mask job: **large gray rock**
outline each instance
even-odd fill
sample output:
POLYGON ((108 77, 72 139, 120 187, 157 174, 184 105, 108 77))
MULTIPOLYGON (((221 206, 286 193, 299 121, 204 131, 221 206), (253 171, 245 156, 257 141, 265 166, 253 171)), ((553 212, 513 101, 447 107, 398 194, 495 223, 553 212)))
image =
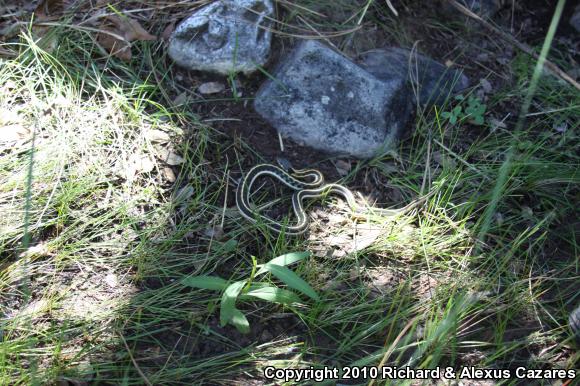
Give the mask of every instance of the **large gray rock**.
POLYGON ((376 49, 365 53, 357 59, 360 66, 380 79, 388 80, 394 78, 402 78, 407 80, 412 90, 417 91, 417 98, 413 99, 424 107, 443 104, 449 96, 459 92, 469 86, 469 79, 459 71, 447 68, 442 64, 415 52, 400 48, 376 49))
POLYGON ((313 40, 301 42, 281 64, 273 74, 273 80, 267 80, 257 93, 254 105, 257 112, 274 126, 282 135, 314 148, 335 154, 347 155, 359 158, 370 158, 378 152, 392 147, 409 117, 411 106, 409 98, 410 94, 405 84, 405 79, 399 76, 390 78, 378 79, 348 59, 324 45, 313 40))
POLYGON ((274 10, 271 0, 219 0, 202 8, 181 23, 175 30, 170 38, 168 52, 170 57, 181 66, 194 70, 208 71, 226 74, 233 72, 242 72, 249 74, 267 61, 270 49, 272 20, 274 10))

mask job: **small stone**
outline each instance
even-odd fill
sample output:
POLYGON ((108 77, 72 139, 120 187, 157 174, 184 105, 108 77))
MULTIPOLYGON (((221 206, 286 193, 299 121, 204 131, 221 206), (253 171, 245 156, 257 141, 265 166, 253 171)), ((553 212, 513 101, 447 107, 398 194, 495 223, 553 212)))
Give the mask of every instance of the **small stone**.
POLYGON ((493 89, 493 88, 490 82, 486 79, 481 79, 480 82, 480 84, 485 94, 490 94, 493 89))
POLYGON ((163 131, 155 129, 151 129, 146 131, 145 136, 149 141, 159 143, 169 142, 170 138, 169 134, 163 131))
POLYGON ((392 148, 403 129, 409 117, 411 106, 408 89, 403 78, 399 77, 384 80, 378 79, 345 57, 319 42, 312 40, 300 42, 273 73, 272 79, 266 81, 257 93, 254 105, 256 111, 282 134, 298 143, 302 142, 313 148, 330 153, 343 154, 359 158, 369 158, 381 151, 392 148))
POLYGON ((274 14, 274 8, 271 0, 219 0, 200 9, 180 24, 171 35, 168 51, 170 57, 179 65, 189 69, 214 72, 226 75, 235 72, 251 73, 266 63, 270 52, 272 22, 274 14))
POLYGON ((208 82, 201 84, 198 88, 198 92, 205 95, 214 94, 219 93, 225 90, 225 86, 223 83, 219 82, 208 82))
POLYGON ((166 167, 162 169, 162 172, 164 177, 168 182, 172 183, 176 181, 176 176, 172 168, 166 167))
POLYGON ((188 99, 188 94, 187 92, 183 92, 176 96, 172 102, 175 107, 180 106, 186 103, 188 99))
POLYGON ((171 166, 181 165, 184 161, 184 159, 180 156, 172 151, 168 150, 169 149, 160 148, 157 152, 157 157, 166 163, 171 166))
POLYGON ((174 166, 182 164, 184 161, 184 159, 180 156, 175 153, 171 152, 169 152, 165 161, 168 165, 174 166))
POLYGON ((461 91, 469 86, 469 79, 458 70, 450 69, 444 65, 425 56, 409 50, 394 47, 390 48, 373 50, 363 54, 359 58, 360 66, 380 79, 385 80, 396 78, 406 79, 413 88, 418 90, 418 101, 421 106, 441 105, 448 97, 461 91))

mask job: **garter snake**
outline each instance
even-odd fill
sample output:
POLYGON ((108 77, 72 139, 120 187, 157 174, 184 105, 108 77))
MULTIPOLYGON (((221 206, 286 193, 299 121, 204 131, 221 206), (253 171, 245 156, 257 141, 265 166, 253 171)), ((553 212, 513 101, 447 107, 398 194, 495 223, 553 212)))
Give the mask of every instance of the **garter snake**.
POLYGON ((283 164, 282 160, 278 160, 280 167, 272 164, 259 164, 251 168, 247 174, 240 180, 236 193, 236 205, 242 216, 254 223, 261 222, 268 228, 277 233, 284 233, 288 235, 298 235, 304 233, 308 227, 309 222, 303 206, 304 199, 313 199, 322 197, 328 194, 336 194, 343 197, 354 214, 374 214, 382 216, 393 216, 405 213, 417 207, 424 202, 431 194, 414 201, 404 207, 396 209, 369 209, 359 208, 352 192, 344 186, 336 183, 324 183, 324 178, 321 172, 315 169, 307 169, 297 170, 283 164), (298 221, 293 225, 284 225, 279 222, 252 209, 250 198, 253 184, 260 176, 271 176, 295 191, 292 197, 292 205, 293 211, 298 221))

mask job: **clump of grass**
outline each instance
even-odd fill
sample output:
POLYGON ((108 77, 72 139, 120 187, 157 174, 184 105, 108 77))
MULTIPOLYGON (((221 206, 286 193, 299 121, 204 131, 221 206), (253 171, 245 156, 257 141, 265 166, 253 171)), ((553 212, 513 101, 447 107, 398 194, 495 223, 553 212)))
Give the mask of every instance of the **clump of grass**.
MULTIPOLYGON (((3 214, 0 224, 0 252, 3 258, 0 305, 2 340, 1 376, 9 383, 49 382, 73 363, 82 362, 108 345, 118 345, 114 329, 115 316, 131 299, 126 295, 136 291, 127 276, 130 270, 138 269, 144 257, 130 253, 140 244, 141 230, 167 216, 171 207, 170 196, 160 189, 155 173, 144 172, 134 162, 146 157, 153 171, 163 167, 147 134, 155 130, 171 135, 177 131, 170 121, 159 119, 168 112, 159 108, 156 118, 144 111, 155 106, 148 103, 145 88, 136 83, 127 89, 104 77, 102 72, 94 67, 71 66, 70 52, 45 53, 29 36, 24 35, 18 59, 4 63, 0 69, 0 82, 5 89, 0 96, 0 110, 12 112, 30 135, 22 141, 0 150, 0 207, 3 214), (78 341, 84 335, 88 338, 83 344, 78 341), (101 280, 110 277, 109 286, 101 280)), ((70 47, 72 38, 63 37, 63 47, 70 47)))

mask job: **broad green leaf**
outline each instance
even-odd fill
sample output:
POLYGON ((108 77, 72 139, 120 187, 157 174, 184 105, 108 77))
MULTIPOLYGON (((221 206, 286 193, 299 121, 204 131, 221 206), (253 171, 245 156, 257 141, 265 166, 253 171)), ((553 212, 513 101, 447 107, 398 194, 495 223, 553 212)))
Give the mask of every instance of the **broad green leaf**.
POLYGON ((319 297, 312 287, 306 282, 292 271, 285 267, 269 263, 268 263, 263 266, 266 270, 270 272, 280 280, 290 287, 304 294, 317 301, 319 300, 319 297))
MULTIPOLYGON (((310 257, 311 253, 309 252, 294 252, 279 256, 269 261, 267 264, 273 264, 281 266, 287 266, 304 259, 310 257)), ((257 273, 257 275, 267 272, 263 265, 257 273)))
POLYGON ((235 308, 234 307, 232 318, 229 322, 237 328, 239 332, 246 334, 250 332, 249 322, 243 313, 239 310, 235 308))
POLYGON ((246 283, 245 279, 244 281, 239 281, 232 284, 227 287, 224 292, 221 299, 220 310, 220 326, 224 327, 228 322, 232 320, 236 309, 235 304, 237 298, 240 292, 246 283))
POLYGON ((253 290, 246 293, 242 296, 243 298, 250 297, 258 298, 264 300, 276 303, 286 304, 299 303, 302 301, 295 293, 284 289, 270 286, 257 289, 253 290))
POLYGON ((186 286, 210 290, 223 291, 228 285, 228 281, 219 277, 209 276, 193 276, 181 279, 181 284, 186 286))

